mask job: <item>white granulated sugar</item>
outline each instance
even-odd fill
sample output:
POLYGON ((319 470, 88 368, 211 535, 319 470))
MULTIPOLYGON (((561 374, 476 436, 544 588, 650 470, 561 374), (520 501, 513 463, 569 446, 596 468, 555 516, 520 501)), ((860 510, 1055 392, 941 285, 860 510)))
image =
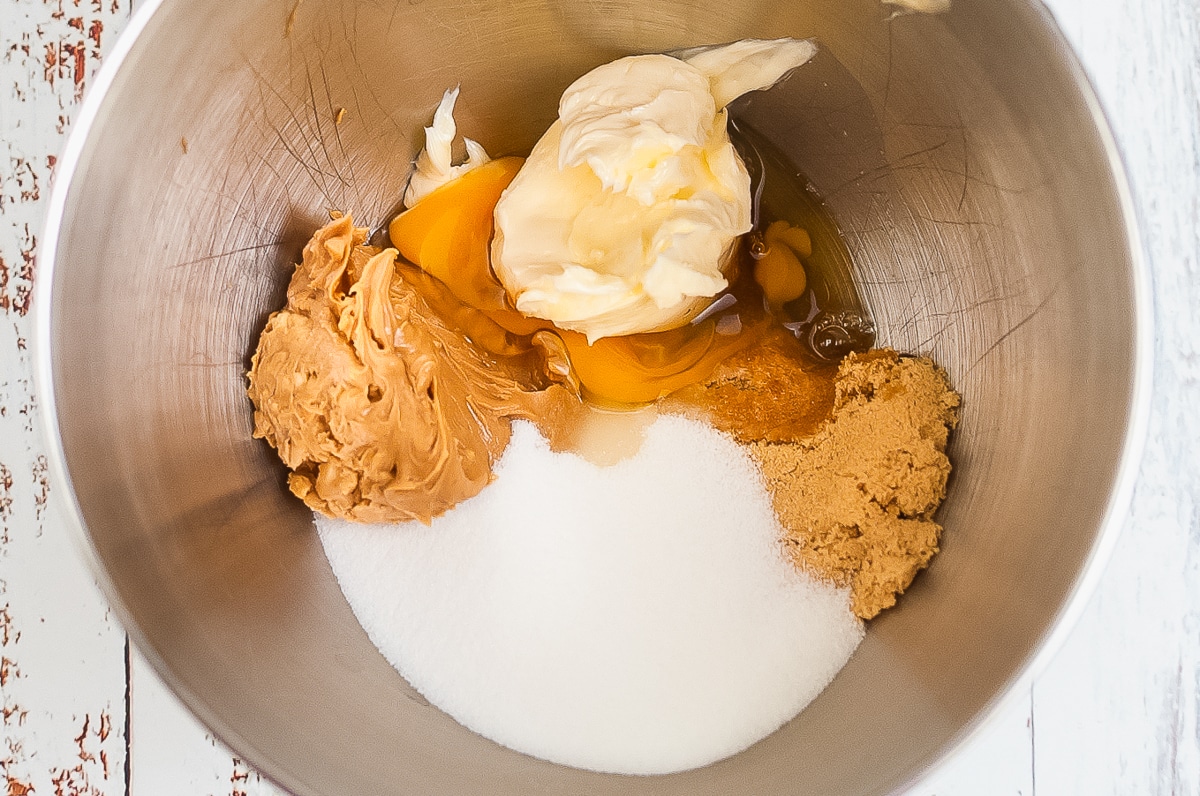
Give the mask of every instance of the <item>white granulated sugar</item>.
POLYGON ((663 416, 650 425, 639 453, 610 467, 596 466, 573 454, 553 453, 532 425, 517 423, 492 485, 432 523, 364 526, 317 517, 321 540, 346 597, 362 625, 382 653, 427 699, 467 727, 512 749, 562 764, 605 772, 660 774, 701 766, 737 752, 774 731, 810 703, 846 662, 864 633, 850 612, 847 592, 808 580, 783 558, 778 542, 781 533, 754 461, 734 442, 703 423, 663 416))

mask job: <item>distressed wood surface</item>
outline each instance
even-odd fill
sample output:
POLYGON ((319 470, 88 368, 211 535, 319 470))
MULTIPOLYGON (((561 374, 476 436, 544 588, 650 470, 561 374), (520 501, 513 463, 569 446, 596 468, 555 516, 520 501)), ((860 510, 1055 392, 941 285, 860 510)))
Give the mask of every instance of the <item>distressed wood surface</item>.
MULTIPOLYGON (((1200 7, 1191 0, 1053 0, 1049 3, 1091 74, 1110 114, 1137 192, 1155 280, 1157 317, 1156 396, 1149 446, 1124 534, 1101 586, 1064 648, 1027 693, 1016 694, 948 763, 911 790, 910 796, 1070 794, 1200 794, 1200 420, 1198 225, 1200 187, 1200 7)), ((92 75, 131 13, 131 0, 0 0, 0 703, 4 733, 0 764, 7 796, 218 796, 267 796, 280 793, 224 748, 179 705, 128 644, 78 557, 54 507, 38 430, 29 350, 31 289, 35 279, 39 229, 57 154, 92 75)))
POLYGON ((1055 2, 1062 27, 1084 59, 1108 111, 1139 201, 1144 242, 1153 269, 1156 312, 1155 396, 1148 443, 1129 519, 1100 587, 1064 649, 1034 685, 1035 783, 1045 794, 1200 794, 1200 385, 1200 213, 1200 6, 1194 0, 1097 2, 1055 2))
POLYGON ((112 619, 50 507, 46 458, 40 450, 30 363, 30 306, 43 208, 63 137, 88 82, 129 12, 125 0, 99 4, 11 3, 0 6, 0 317, 0 697, 4 734, 0 763, 9 796, 62 794, 96 796, 121 793, 126 778, 125 635, 112 619))

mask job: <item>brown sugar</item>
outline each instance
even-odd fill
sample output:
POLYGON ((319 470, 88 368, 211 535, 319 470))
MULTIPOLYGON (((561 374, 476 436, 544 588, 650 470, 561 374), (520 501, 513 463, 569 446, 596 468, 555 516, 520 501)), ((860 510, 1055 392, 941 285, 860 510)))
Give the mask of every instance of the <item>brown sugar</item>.
POLYGON ((885 348, 847 357, 835 371, 816 369, 806 373, 782 339, 770 339, 723 365, 710 379, 683 396, 690 407, 745 444, 759 463, 784 532, 786 549, 800 567, 851 591, 852 611, 865 620, 890 607, 937 551, 942 527, 931 518, 944 496, 951 465, 945 452, 949 431, 956 425, 959 396, 949 387, 945 373, 927 358, 903 357, 885 348))
POLYGON ((760 463, 782 525, 787 529, 786 547, 800 566, 852 589, 852 611, 865 620, 890 607, 937 551, 942 527, 931 518, 945 495, 950 466, 945 450, 949 432, 957 422, 958 395, 950 389, 944 372, 926 358, 901 357, 891 350, 876 350, 863 355, 850 355, 838 369, 832 418, 811 439, 793 443, 752 443, 750 448, 760 463))

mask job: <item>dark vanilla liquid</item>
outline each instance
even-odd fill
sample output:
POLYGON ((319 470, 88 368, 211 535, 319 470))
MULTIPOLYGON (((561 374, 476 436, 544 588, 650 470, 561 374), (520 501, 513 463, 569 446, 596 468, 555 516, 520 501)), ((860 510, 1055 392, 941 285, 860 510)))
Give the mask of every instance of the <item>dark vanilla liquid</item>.
POLYGON ((777 148, 753 128, 733 122, 730 128, 731 136, 751 176, 754 196, 754 230, 747 236, 743 264, 752 271, 754 255, 762 253, 761 232, 774 221, 782 220, 806 230, 812 241, 812 255, 804 260, 808 286, 801 297, 784 305, 782 322, 801 341, 808 352, 821 361, 836 362, 852 351, 865 351, 874 345, 875 329, 853 281, 851 255, 826 205, 797 167, 777 148))

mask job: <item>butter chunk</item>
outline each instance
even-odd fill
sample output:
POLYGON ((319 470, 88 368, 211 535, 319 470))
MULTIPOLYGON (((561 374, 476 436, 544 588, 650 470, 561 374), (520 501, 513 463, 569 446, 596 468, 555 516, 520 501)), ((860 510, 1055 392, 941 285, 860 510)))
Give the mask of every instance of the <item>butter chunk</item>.
POLYGON ((808 41, 781 39, 770 41, 749 40, 670 55, 631 56, 597 67, 572 84, 561 97, 558 120, 546 132, 496 207, 491 259, 495 272, 519 311, 585 334, 589 340, 679 327, 699 313, 728 283, 738 237, 751 229, 751 178, 728 137, 726 103, 743 93, 768 87, 812 56, 816 48, 808 41))

